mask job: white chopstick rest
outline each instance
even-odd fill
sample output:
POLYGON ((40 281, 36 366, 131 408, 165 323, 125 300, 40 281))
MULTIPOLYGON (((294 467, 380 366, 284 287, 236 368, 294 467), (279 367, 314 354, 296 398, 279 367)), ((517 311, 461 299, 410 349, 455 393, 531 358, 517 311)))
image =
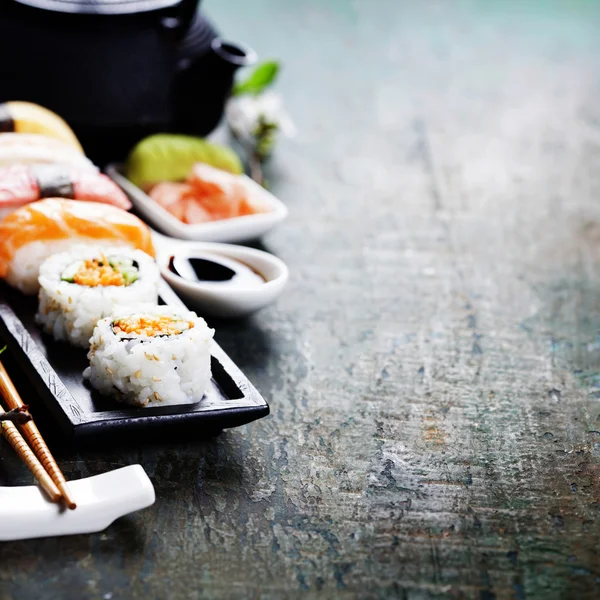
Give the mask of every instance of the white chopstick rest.
POLYGON ((155 492, 151 482, 141 465, 132 465, 98 475, 69 482, 69 488, 77 503, 77 510, 68 510, 48 500, 40 488, 36 486, 10 487, 0 487, 0 541, 6 541, 55 536, 91 533, 103 530, 118 518, 132 512, 151 506, 155 500, 155 492))

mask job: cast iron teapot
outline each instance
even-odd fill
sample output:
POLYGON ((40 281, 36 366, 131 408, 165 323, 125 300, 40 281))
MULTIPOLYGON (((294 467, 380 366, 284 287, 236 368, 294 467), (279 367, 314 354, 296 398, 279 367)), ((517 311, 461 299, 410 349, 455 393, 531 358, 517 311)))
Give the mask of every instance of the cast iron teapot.
POLYGON ((176 132, 202 136, 207 134, 219 123, 237 68, 255 62, 255 53, 244 46, 223 41, 199 10, 197 0, 1 0, 0 5, 0 55, 11 59, 0 62, 0 101, 26 100, 38 103, 58 113, 71 125, 89 156, 99 164, 123 159, 132 146, 144 136, 158 132, 176 132))

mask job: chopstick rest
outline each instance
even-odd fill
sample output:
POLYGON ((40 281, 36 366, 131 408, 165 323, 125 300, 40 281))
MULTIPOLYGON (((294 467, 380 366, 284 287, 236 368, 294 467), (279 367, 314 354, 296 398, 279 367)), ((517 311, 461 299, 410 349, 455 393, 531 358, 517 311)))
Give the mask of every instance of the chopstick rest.
POLYGON ((9 487, 0 487, 0 541, 5 541, 98 532, 106 528, 117 518, 152 505, 155 500, 155 492, 151 482, 141 465, 132 465, 98 475, 68 482, 79 503, 76 511, 69 511, 49 501, 37 486, 9 487))

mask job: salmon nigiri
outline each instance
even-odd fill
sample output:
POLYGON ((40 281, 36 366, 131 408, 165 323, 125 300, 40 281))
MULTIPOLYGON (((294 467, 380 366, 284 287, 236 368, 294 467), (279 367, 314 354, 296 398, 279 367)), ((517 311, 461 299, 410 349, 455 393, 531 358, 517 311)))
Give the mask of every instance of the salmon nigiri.
POLYGON ((139 249, 154 257, 154 249, 149 228, 137 217, 112 205, 52 198, 25 205, 7 216, 0 223, 0 276, 13 286, 27 294, 35 294, 40 287, 37 280, 41 263, 50 255, 68 249, 76 244, 86 243, 127 246, 139 249))
POLYGON ((14 209, 28 203, 47 197, 58 197, 107 203, 126 210, 131 208, 131 203, 122 190, 107 176, 92 170, 65 165, 51 164, 28 165, 24 164, 16 164, 5 167, 0 167, 0 209, 14 209))

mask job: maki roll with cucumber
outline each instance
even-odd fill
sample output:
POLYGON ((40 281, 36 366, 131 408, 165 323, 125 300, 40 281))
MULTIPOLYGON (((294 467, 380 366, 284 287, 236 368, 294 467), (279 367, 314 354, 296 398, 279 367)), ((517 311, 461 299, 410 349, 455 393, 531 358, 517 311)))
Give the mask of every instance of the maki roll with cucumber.
POLYGON ((195 403, 201 400, 210 384, 211 374, 211 349, 214 332, 206 323, 193 312, 164 306, 140 306, 136 308, 117 310, 114 316, 101 319, 94 330, 88 355, 90 366, 84 372, 84 376, 90 380, 91 385, 103 394, 112 396, 118 401, 145 407, 195 403))
POLYGON ((65 340, 76 346, 87 348, 96 323, 101 319, 112 314, 117 307, 140 302, 156 303, 158 299, 159 270, 153 259, 142 251, 123 247, 92 248, 83 246, 50 257, 41 264, 39 279, 40 286, 39 307, 36 319, 43 329, 57 340, 65 340))

